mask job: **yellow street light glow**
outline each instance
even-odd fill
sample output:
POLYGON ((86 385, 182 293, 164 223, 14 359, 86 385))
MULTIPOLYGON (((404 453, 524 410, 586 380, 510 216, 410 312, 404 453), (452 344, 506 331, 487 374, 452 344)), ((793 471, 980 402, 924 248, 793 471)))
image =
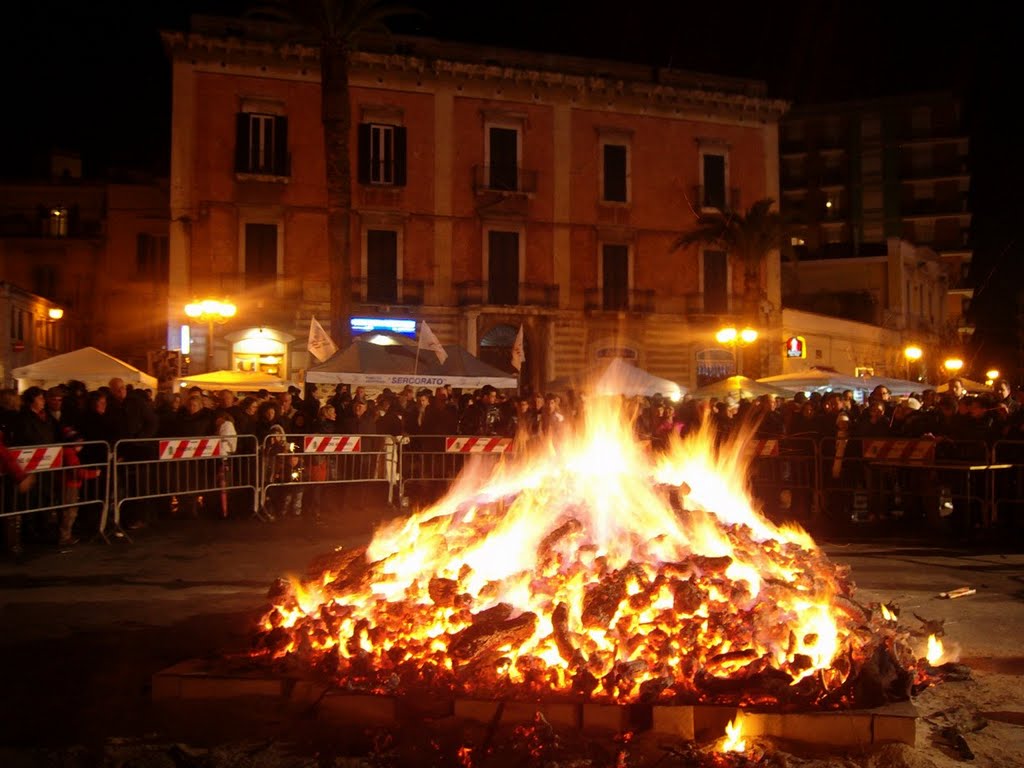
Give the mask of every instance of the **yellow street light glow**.
POLYGON ((905 348, 904 354, 907 360, 914 361, 918 360, 922 357, 923 353, 922 349, 914 344, 905 348))
POLYGON ((945 361, 943 365, 946 370, 950 372, 956 372, 962 369, 964 363, 962 359, 958 358, 950 358, 945 361))
POLYGON ((48 317, 52 320, 60 320, 64 314, 64 309, 55 307, 48 310, 48 317))
POLYGON ((758 339, 758 332, 754 329, 748 328, 744 328, 740 333, 741 342, 748 344, 752 343, 758 339))
POLYGON ((234 316, 237 311, 237 306, 230 302, 222 302, 211 299, 206 299, 199 302, 193 302, 186 305, 184 309, 186 315, 191 318, 199 318, 204 317, 211 318, 229 318, 234 316))
POLYGON ((718 342, 722 344, 731 344, 737 339, 738 333, 735 327, 727 327, 721 329, 717 332, 715 337, 718 342))
POLYGON ((987 379, 994 380, 1000 378, 1000 373, 997 369, 992 369, 987 371, 985 375, 986 375, 987 379))

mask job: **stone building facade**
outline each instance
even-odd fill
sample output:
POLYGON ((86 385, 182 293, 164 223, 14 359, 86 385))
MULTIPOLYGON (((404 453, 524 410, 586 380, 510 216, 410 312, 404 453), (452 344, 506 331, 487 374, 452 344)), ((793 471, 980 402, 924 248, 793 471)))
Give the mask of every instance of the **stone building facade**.
MULTIPOLYGON (((354 317, 426 320, 444 343, 460 343, 484 359, 508 370, 510 347, 521 325, 527 354, 521 382, 535 388, 614 356, 626 357, 658 375, 692 386, 732 365, 729 351, 714 343, 715 332, 724 325, 755 325, 763 333, 763 354, 746 353, 747 375, 767 375, 781 369, 780 356, 769 353, 782 327, 779 254, 772 254, 762 267, 759 317, 742 318, 743 266, 712 248, 671 249, 676 236, 693 226, 701 209, 744 208, 762 197, 778 198, 778 121, 787 104, 767 98, 763 83, 623 64, 399 38, 389 47, 370 45, 354 56, 350 85, 352 117, 354 317)), ((315 44, 288 43, 272 25, 196 17, 189 32, 163 33, 173 72, 168 345, 179 344, 185 303, 201 297, 231 299, 239 312, 213 333, 213 367, 274 369, 293 377, 310 364, 305 341, 312 315, 326 326, 330 314, 318 52, 315 44)), ((205 357, 208 329, 191 327, 193 372, 205 357)))

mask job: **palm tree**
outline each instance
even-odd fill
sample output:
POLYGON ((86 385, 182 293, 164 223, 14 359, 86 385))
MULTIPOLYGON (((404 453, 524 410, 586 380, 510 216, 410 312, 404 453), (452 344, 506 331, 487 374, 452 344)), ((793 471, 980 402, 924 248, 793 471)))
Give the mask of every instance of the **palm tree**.
POLYGON ((352 174, 350 150, 351 128, 351 110, 349 80, 352 54, 361 38, 369 34, 390 34, 383 22, 397 16, 421 14, 416 9, 387 0, 293 0, 289 7, 299 21, 316 29, 320 36, 321 102, 327 197, 327 241, 331 289, 330 294, 332 336, 340 348, 346 348, 351 338, 349 320, 352 302, 351 248, 352 174))
POLYGON ((680 235, 672 244, 673 252, 696 244, 717 246, 740 260, 743 266, 744 284, 744 314, 753 320, 757 320, 759 307, 765 294, 761 287, 762 268, 770 251, 783 248, 784 241, 791 228, 790 220, 773 208, 775 200, 766 198, 757 201, 743 214, 729 209, 699 214, 695 227, 680 235))

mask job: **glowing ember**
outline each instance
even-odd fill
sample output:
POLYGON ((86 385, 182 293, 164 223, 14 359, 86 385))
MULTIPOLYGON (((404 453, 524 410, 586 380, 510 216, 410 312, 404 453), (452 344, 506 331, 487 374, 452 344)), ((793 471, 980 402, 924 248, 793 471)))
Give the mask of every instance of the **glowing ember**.
POLYGON ((734 752, 741 753, 746 750, 746 740, 741 738, 742 734, 742 721, 740 716, 736 716, 735 720, 729 722, 726 726, 726 734, 720 748, 720 752, 734 752))
POLYGON ((336 552, 322 561, 313 580, 283 585, 262 624, 261 653, 311 667, 346 686, 379 692, 416 689, 495 696, 567 695, 606 701, 658 701, 843 706, 852 702, 858 669, 881 652, 894 656, 900 669, 908 663, 893 638, 874 629, 870 612, 855 602, 845 569, 830 562, 802 529, 774 525, 754 509, 744 487, 746 465, 741 441, 716 446, 708 427, 685 441, 673 440, 666 452, 651 456, 633 439, 630 420, 618 400, 591 400, 587 421, 575 436, 497 467, 490 475, 464 473, 448 496, 431 508, 379 530, 366 549, 336 552))
POLYGON ((932 666, 938 666, 943 659, 945 652, 942 641, 933 634, 928 637, 927 645, 926 660, 932 666))

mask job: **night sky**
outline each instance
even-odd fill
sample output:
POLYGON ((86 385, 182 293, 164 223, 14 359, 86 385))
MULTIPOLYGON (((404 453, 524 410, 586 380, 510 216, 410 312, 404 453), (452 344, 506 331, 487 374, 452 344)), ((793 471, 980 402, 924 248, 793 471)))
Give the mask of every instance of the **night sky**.
MULTIPOLYGON (((1017 33, 1000 6, 989 2, 969 6, 916 2, 840 2, 829 0, 749 4, 587 0, 520 0, 504 4, 472 0, 414 0, 428 15, 394 24, 397 31, 463 41, 615 59, 766 80, 770 96, 805 103, 884 95, 935 88, 952 89, 963 97, 971 142, 973 229, 979 330, 974 351, 979 366, 1018 364, 1018 316, 1022 242, 1019 232, 1020 202, 1013 191, 1024 174, 1024 153, 1018 147, 1016 122, 1009 118, 1019 68, 1017 33)), ((90 176, 133 167, 165 175, 169 155, 170 71, 157 34, 160 28, 186 28, 189 13, 235 13, 248 4, 237 0, 87 0, 11 4, 0 27, 0 71, 5 72, 5 103, 10 107, 0 124, 0 138, 7 149, 0 157, 0 178, 12 178, 40 171, 51 146, 81 151, 90 176)))

